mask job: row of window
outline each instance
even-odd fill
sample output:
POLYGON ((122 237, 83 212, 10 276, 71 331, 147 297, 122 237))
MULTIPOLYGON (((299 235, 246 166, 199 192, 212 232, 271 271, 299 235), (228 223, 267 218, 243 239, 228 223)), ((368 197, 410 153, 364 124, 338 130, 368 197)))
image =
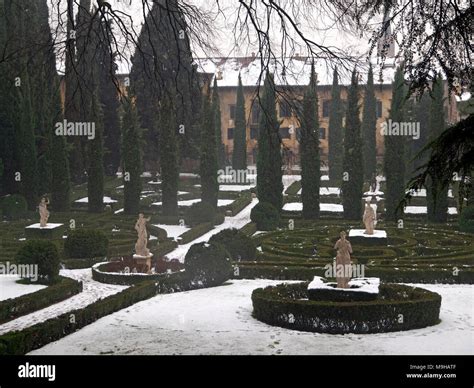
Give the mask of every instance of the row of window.
MULTIPOLYGON (((281 127, 279 131, 282 139, 291 139, 291 127, 281 127)), ((255 140, 258 139, 258 126, 250 126, 250 138, 255 140)), ((227 140, 233 140, 234 136, 234 128, 227 128, 227 140)), ((319 139, 326 139, 326 128, 321 127, 319 130, 319 139)), ((301 128, 297 127, 296 130, 296 139, 299 141, 301 137, 301 128)))
MULTIPOLYGON (((284 101, 279 103, 279 118, 289 118, 293 116, 293 108, 288 101, 284 101)), ((257 104, 253 104, 251 114, 251 124, 257 124, 259 119, 260 108, 257 104)), ((322 117, 326 118, 330 116, 331 102, 333 100, 324 100, 322 106, 322 117)), ((383 113, 383 108, 382 101, 378 100, 376 102, 376 114, 377 118, 381 118, 383 113)), ((235 120, 235 113, 236 105, 232 103, 229 107, 229 111, 230 119, 235 120)), ((347 100, 341 100, 344 111, 346 106, 347 100)))

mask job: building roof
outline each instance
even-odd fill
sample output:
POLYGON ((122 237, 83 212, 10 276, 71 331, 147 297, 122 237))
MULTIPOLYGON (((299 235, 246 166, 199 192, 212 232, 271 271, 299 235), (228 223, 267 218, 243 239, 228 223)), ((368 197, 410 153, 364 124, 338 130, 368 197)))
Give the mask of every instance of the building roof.
MULTIPOLYGON (((238 84, 238 76, 240 71, 243 86, 254 86, 263 84, 263 79, 259 79, 261 75, 261 58, 256 56, 252 57, 235 57, 199 58, 195 59, 199 72, 215 74, 217 77, 219 87, 236 87, 238 84)), ((274 75, 276 85, 303 86, 309 84, 311 64, 311 58, 299 56, 297 57, 287 58, 283 61, 280 59, 270 61, 269 69, 274 75)), ((315 62, 315 68, 319 85, 332 85, 333 69, 326 61, 321 60, 315 62)), ((395 66, 392 61, 386 65, 382 72, 382 81, 379 76, 380 67, 374 64, 374 80, 376 84, 391 84, 394 78, 395 70, 395 66)), ((350 85, 350 71, 339 70, 339 83, 343 85, 350 85)), ((360 76, 359 80, 361 84, 366 84, 368 65, 358 68, 360 76)))

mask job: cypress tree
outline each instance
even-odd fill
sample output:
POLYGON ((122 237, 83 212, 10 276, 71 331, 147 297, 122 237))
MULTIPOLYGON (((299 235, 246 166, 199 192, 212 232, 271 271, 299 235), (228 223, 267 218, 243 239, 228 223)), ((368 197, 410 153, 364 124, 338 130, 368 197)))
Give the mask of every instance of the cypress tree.
POLYGON ((206 202, 215 208, 217 207, 219 186, 217 178, 218 163, 217 160, 217 148, 215 130, 215 115, 212 108, 208 89, 203 99, 201 130, 200 168, 201 186, 201 201, 206 202))
POLYGON ((106 175, 114 177, 120 164, 120 137, 121 131, 119 113, 119 104, 116 75, 117 65, 115 62, 115 54, 111 52, 110 42, 114 40, 111 31, 111 22, 108 20, 102 28, 108 34, 107 38, 101 35, 97 55, 99 63, 98 70, 100 102, 103 108, 104 136, 104 164, 106 175))
POLYGON ((278 211, 281 211, 283 204, 282 166, 281 145, 281 138, 279 134, 279 122, 277 118, 276 107, 275 86, 273 76, 267 71, 263 88, 263 94, 260 100, 260 104, 261 112, 259 124, 258 150, 257 159, 257 192, 259 201, 272 204, 278 211))
POLYGON ((216 138, 216 142, 218 149, 218 165, 219 169, 224 169, 226 161, 225 151, 225 147, 222 141, 221 119, 220 100, 218 92, 217 80, 214 76, 214 80, 212 96, 212 107, 215 117, 215 121, 216 129, 215 127, 216 138))
POLYGON ((163 215, 170 216, 178 216, 178 187, 179 177, 178 154, 178 146, 176 133, 177 129, 175 105, 175 96, 170 93, 163 98, 159 108, 159 118, 158 122, 160 126, 159 132, 160 134, 160 150, 162 189, 162 203, 163 215))
POLYGON ((88 147, 88 160, 89 164, 88 169, 88 204, 89 212, 97 213, 103 211, 104 181, 103 154, 103 130, 102 113, 98 99, 97 92, 92 94, 92 99, 90 105, 91 116, 89 121, 95 124, 95 139, 89 140, 88 147))
POLYGON ((331 180, 341 181, 342 177, 342 166, 343 144, 343 132, 342 125, 343 111, 340 94, 340 87, 338 81, 338 72, 336 67, 333 74, 333 81, 331 95, 331 107, 329 119, 328 136, 328 153, 329 175, 331 180))
POLYGON ((140 176, 142 171, 142 163, 140 143, 141 141, 141 132, 136 107, 133 101, 134 96, 129 91, 128 98, 123 99, 124 112, 121 125, 122 131, 122 148, 121 152, 123 173, 124 193, 124 213, 136 215, 139 211, 140 201, 140 196, 142 188, 140 176))
POLYGON ((235 112, 234 144, 232 158, 232 168, 236 171, 247 171, 247 160, 246 137, 246 122, 245 103, 242 83, 240 73, 239 74, 238 81, 237 96, 235 112))
POLYGON ((412 143, 412 154, 414 158, 413 163, 413 170, 415 171, 420 167, 427 162, 427 155, 425 154, 418 156, 420 152, 428 143, 430 112, 431 99, 428 93, 423 93, 423 94, 416 103, 415 106, 416 113, 415 114, 415 121, 420 124, 420 139, 414 139, 412 143))
POLYGON ((356 70, 354 69, 348 94, 348 104, 346 116, 346 124, 345 128, 343 165, 344 175, 342 182, 342 199, 344 211, 344 218, 351 220, 360 220, 362 215, 363 175, 363 160, 361 130, 359 98, 358 76, 356 70))
POLYGON ((366 180, 371 180, 376 171, 376 127, 377 123, 376 112, 376 103, 372 65, 370 65, 368 74, 367 83, 365 90, 364 101, 362 126, 363 146, 364 168, 364 175, 366 180))
MULTIPOLYGON (((427 190, 427 217, 430 222, 447 222, 448 198, 447 200, 448 187, 442 188, 440 177, 433 176, 428 179, 427 190)), ((435 79, 433 84, 432 97, 430 106, 429 129, 429 140, 431 141, 436 139, 445 129, 446 122, 444 112, 444 98, 443 81, 440 74, 435 79)))
MULTIPOLYGON (((399 135, 387 133, 384 137, 385 146, 384 163, 384 168, 386 179, 386 193, 385 197, 386 219, 392 221, 397 221, 403 214, 403 210, 399 208, 399 204, 405 194, 405 138, 399 135)), ((389 118, 390 122, 395 123, 402 123, 404 120, 404 106, 407 96, 407 92, 403 74, 403 68, 399 67, 396 71, 394 81, 392 85, 392 97, 389 118)))
POLYGON ((319 136, 318 103, 316 88, 316 76, 313 63, 311 71, 310 83, 305 92, 303 103, 303 108, 301 124, 300 157, 301 155, 301 174, 302 192, 301 196, 303 205, 303 209, 302 214, 304 219, 315 219, 319 218, 320 208, 320 198, 319 194, 320 184, 320 169, 319 136))

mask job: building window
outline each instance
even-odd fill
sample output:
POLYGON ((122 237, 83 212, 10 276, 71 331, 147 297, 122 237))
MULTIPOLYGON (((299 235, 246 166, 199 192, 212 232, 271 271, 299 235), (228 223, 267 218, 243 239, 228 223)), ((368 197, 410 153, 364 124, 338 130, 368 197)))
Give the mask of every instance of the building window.
POLYGON ((376 102, 376 116, 377 118, 381 118, 382 117, 383 109, 382 101, 378 100, 376 102))
POLYGON ((259 120, 260 112, 260 106, 258 105, 258 101, 254 101, 252 105, 251 114, 251 123, 254 124, 258 124, 259 120))
POLYGON ((234 128, 228 128, 227 131, 227 138, 228 140, 232 140, 234 137, 234 128))
POLYGON ((257 126, 251 126, 250 129, 250 138, 256 140, 254 139, 258 139, 259 129, 259 127, 257 126))
POLYGON ((322 116, 325 117, 329 117, 330 113, 331 100, 325 100, 323 101, 322 112, 322 116))
POLYGON ((283 118, 288 118, 292 116, 292 111, 290 103, 287 101, 282 101, 279 103, 280 117, 283 118))
POLYGON ((322 127, 320 127, 319 130, 319 139, 326 139, 326 128, 322 127))
POLYGON ((291 137, 289 129, 289 127, 281 127, 279 131, 280 135, 282 139, 290 139, 291 137))
POLYGON ((229 113, 230 119, 235 120, 235 112, 236 106, 235 104, 231 104, 230 106, 229 104, 229 113))

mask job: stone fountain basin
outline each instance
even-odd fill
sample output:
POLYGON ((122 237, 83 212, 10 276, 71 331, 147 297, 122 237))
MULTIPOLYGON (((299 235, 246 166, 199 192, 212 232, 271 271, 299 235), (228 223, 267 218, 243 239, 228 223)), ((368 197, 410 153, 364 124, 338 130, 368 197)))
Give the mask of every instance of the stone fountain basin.
POLYGON ((343 289, 337 287, 337 283, 333 282, 329 282, 325 279, 316 275, 312 281, 308 286, 308 300, 341 302, 360 301, 372 301, 376 299, 379 293, 380 278, 354 278, 349 281, 349 288, 343 289))

